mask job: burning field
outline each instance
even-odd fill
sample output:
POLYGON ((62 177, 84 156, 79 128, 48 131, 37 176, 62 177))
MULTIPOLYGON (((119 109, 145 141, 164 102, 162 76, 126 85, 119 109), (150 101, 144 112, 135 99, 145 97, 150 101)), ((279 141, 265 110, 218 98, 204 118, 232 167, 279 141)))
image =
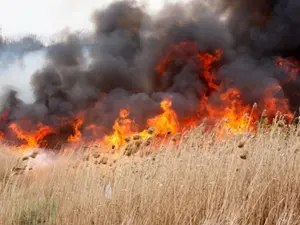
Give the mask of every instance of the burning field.
POLYGON ((150 16, 141 8, 133 3, 125 2, 114 3, 105 10, 94 12, 95 33, 83 38, 75 34, 70 34, 65 41, 51 45, 47 50, 47 63, 32 75, 31 83, 35 99, 33 103, 22 102, 16 91, 10 90, 3 96, 0 120, 0 137, 2 142, 24 151, 34 148, 42 148, 68 151, 84 144, 98 144, 106 148, 119 150, 134 136, 139 136, 144 141, 153 136, 164 139, 195 127, 204 122, 209 130, 226 120, 226 133, 237 134, 255 131, 262 114, 271 123, 279 111, 288 123, 295 122, 298 115, 299 97, 299 34, 297 29, 300 21, 296 12, 299 7, 295 1, 260 1, 255 8, 248 6, 247 1, 221 1, 218 7, 208 7, 200 1, 194 1, 187 4, 168 5, 157 16, 150 16))
MULTIPOLYGON (((64 39, 47 47, 40 46, 26 50, 41 48, 46 57, 45 62, 30 76, 34 101, 22 101, 22 96, 12 87, 0 99, 0 203, 0 224, 30 225, 35 224, 173 224, 299 224, 300 218, 300 155, 299 129, 300 83, 300 5, 298 0, 227 0, 195 1, 168 4, 157 14, 151 15, 137 3, 130 1, 118 1, 93 14, 94 33, 88 34, 68 33, 64 39)), ((0 37, 0 56, 9 43, 0 37)))

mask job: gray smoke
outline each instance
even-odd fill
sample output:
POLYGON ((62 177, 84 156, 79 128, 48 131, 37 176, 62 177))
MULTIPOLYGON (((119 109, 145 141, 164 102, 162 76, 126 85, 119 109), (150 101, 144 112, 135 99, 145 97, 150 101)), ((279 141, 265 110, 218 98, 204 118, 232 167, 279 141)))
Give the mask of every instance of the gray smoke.
MULTIPOLYGON (((31 104, 27 104, 20 100, 16 92, 7 93, 2 111, 8 115, 0 127, 7 135, 9 122, 27 120, 41 122, 56 128, 58 134, 71 131, 60 131, 60 119, 67 118, 76 119, 77 113, 84 112, 84 127, 95 124, 105 128, 97 134, 98 138, 110 132, 121 108, 130 108, 131 116, 142 130, 145 126, 147 119, 161 112, 159 103, 164 98, 172 96, 174 109, 177 113, 179 120, 196 115, 199 102, 205 95, 213 103, 216 95, 208 88, 208 84, 203 75, 203 65, 199 65, 191 56, 171 61, 162 77, 155 69, 171 47, 183 42, 191 42, 195 44, 198 51, 212 53, 217 49, 222 49, 224 53, 222 60, 215 65, 217 77, 215 82, 224 84, 223 88, 238 87, 242 92, 242 97, 246 104, 260 102, 266 88, 269 84, 281 82, 287 73, 273 64, 276 56, 298 56, 300 40, 300 16, 296 12, 300 5, 297 0, 281 1, 250 1, 224 0, 219 10, 214 13, 197 1, 188 2, 188 6, 184 4, 168 5, 158 16, 152 17, 141 8, 129 1, 122 1, 111 4, 108 8, 94 13, 95 32, 86 42, 73 33, 65 42, 49 46, 46 55, 46 66, 32 74, 31 83, 35 101, 31 104), (229 9, 231 14, 227 24, 220 21, 220 14, 229 9)), ((290 85, 285 85, 278 95, 291 98, 290 85)), ((291 85, 295 90, 299 87, 299 79, 291 85)), ((297 107, 298 101, 294 101, 290 108, 297 107)), ((92 138, 89 133, 84 133, 84 138, 92 138)), ((215 104, 221 103, 219 98, 215 104)), ((14 139, 8 135, 7 139, 14 139)))

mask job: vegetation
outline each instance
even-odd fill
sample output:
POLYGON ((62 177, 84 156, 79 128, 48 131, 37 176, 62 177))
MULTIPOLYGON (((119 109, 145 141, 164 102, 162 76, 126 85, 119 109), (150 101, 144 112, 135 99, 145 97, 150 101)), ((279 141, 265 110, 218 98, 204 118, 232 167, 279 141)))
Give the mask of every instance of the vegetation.
POLYGON ((139 145, 139 149, 132 154, 117 152, 105 152, 98 146, 93 146, 88 149, 84 148, 59 157, 44 167, 39 164, 39 160, 47 161, 46 153, 31 153, 27 156, 18 157, 9 147, 3 146, 0 155, 1 159, 0 184, 0 223, 4 225, 9 224, 24 225, 47 224, 52 225, 79 224, 141 224, 145 225, 178 224, 237 224, 241 225, 256 224, 299 224, 300 218, 300 142, 298 128, 294 125, 286 125, 279 121, 268 127, 263 127, 255 134, 248 133, 226 137, 217 137, 217 131, 205 132, 203 125, 182 135, 179 143, 171 139, 169 144, 162 145, 157 149, 153 144, 139 145), (39 154, 44 154, 43 158, 39 158, 39 154))

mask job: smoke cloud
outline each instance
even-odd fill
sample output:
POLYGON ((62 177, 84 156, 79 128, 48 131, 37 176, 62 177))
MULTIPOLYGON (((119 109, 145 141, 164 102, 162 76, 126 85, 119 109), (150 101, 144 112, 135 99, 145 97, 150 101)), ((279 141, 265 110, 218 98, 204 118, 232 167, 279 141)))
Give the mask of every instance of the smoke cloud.
MULTIPOLYGON (((33 72, 31 79, 34 101, 29 104, 19 99, 23 93, 9 92, 4 100, 2 111, 7 113, 7 118, 0 127, 6 135, 10 136, 9 123, 27 120, 41 122, 56 128, 61 118, 72 118, 84 111, 84 126, 95 124, 104 128, 96 134, 100 137, 110 132, 121 108, 130 108, 131 115, 141 130, 145 127, 147 119, 161 112, 160 102, 165 98, 172 97, 172 106, 180 121, 186 118, 195 117, 199 114, 199 104, 205 96, 211 104, 222 105, 218 90, 222 89, 239 88, 244 104, 262 103, 268 87, 273 84, 280 84, 283 88, 275 93, 278 98, 288 98, 290 110, 294 110, 300 104, 292 90, 299 90, 300 82, 298 78, 292 83, 286 82, 287 71, 274 65, 275 57, 299 57, 300 37, 300 25, 299 4, 297 0, 276 1, 272 0, 256 1, 224 0, 215 11, 209 9, 199 1, 194 1, 184 4, 169 4, 157 16, 151 16, 135 3, 124 1, 113 3, 103 10, 97 11, 93 14, 95 32, 84 40, 75 34, 71 34, 66 41, 49 46, 45 54, 45 66, 33 72), (207 70, 205 63, 199 63, 197 53, 209 53, 213 56, 218 49, 222 50, 222 57, 214 65, 216 77, 214 81, 218 87, 213 87, 203 71, 207 70), (162 62, 168 53, 179 54, 167 64, 162 74, 157 68, 162 62), (220 17, 225 11, 231 11, 226 22, 221 22, 220 17)), ((34 69, 29 66, 22 75, 9 76, 9 79, 25 78, 23 74, 30 74, 34 69)), ((35 57, 29 53, 24 60, 29 64, 35 57)), ((6 69, 3 73, 16 73, 11 69, 6 69)), ((59 131, 60 137, 66 137, 63 131, 59 131)), ((89 133, 83 133, 84 137, 89 138, 89 133)))

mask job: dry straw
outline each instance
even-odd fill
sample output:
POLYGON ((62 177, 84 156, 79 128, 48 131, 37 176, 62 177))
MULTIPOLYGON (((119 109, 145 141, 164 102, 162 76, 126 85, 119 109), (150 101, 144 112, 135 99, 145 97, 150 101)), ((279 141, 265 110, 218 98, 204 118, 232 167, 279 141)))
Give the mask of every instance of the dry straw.
POLYGON ((204 132, 203 126, 182 134, 176 138, 176 146, 170 139, 170 145, 165 143, 158 148, 152 144, 146 145, 136 138, 128 144, 129 148, 115 154, 106 153, 88 154, 75 153, 71 156, 60 157, 52 166, 45 168, 34 167, 32 171, 25 167, 33 158, 21 160, 4 146, 0 153, 0 197, 1 201, 0 214, 0 224, 15 225, 52 224, 59 225, 72 224, 76 225, 89 224, 113 225, 118 224, 146 225, 203 224, 207 225, 224 224, 243 225, 256 224, 277 225, 290 224, 299 224, 300 218, 300 164, 298 124, 289 125, 284 123, 280 115, 271 127, 259 123, 260 129, 254 134, 232 135, 226 139, 217 140, 216 131, 204 132))

